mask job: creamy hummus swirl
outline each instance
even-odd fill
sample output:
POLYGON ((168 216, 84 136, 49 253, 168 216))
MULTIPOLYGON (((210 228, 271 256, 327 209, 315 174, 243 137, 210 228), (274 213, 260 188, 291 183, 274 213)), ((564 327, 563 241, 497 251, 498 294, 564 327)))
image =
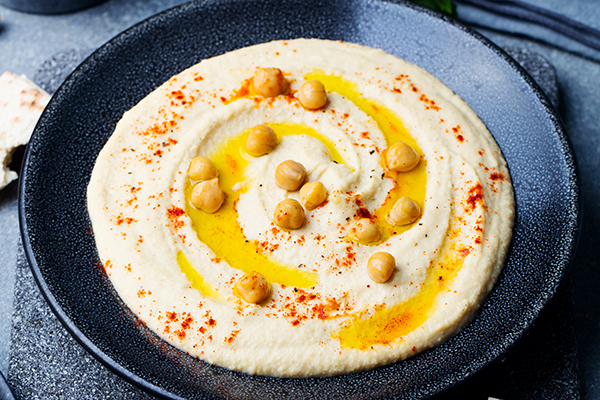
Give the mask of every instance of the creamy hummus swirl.
POLYGON ((109 278, 123 300, 152 331, 174 346, 208 362, 249 373, 282 376, 314 376, 347 373, 401 360, 442 342, 467 323, 493 285, 503 265, 511 235, 514 213, 513 193, 507 166, 495 141, 479 118, 458 96, 425 70, 378 50, 347 43, 318 40, 292 40, 256 45, 203 61, 171 78, 124 115, 98 158, 88 188, 88 207, 99 252, 109 278), (274 168, 287 159, 304 164, 310 181, 322 181, 328 193, 327 202, 306 214, 307 222, 298 230, 285 231, 272 223, 275 206, 286 198, 298 199, 298 192, 288 192, 275 185, 274 168), (193 183, 186 175, 192 158, 203 155, 214 162, 227 200, 214 215, 197 210, 188 202, 193 183), (259 67, 276 67, 283 71, 290 88, 284 95, 265 99, 252 92, 252 76, 259 67), (392 143, 401 140, 414 147, 421 159, 417 167, 408 173, 387 172, 381 156, 392 143), (270 283, 269 297, 259 305, 246 302, 233 289, 238 279, 251 270, 258 270, 270 283), (266 123, 278 134, 279 144, 271 153, 257 158, 246 154, 244 144, 250 127, 266 123), (423 211, 417 222, 403 227, 389 225, 385 218, 394 202, 401 196, 411 197, 423 211), (307 78, 324 82, 328 99, 324 108, 314 111, 304 110, 295 93, 307 78), (369 257, 380 250, 394 255, 397 264, 389 282, 374 283, 365 269, 369 257), (360 217, 368 217, 382 228, 382 239, 372 244, 359 243, 348 235, 351 227, 360 217))

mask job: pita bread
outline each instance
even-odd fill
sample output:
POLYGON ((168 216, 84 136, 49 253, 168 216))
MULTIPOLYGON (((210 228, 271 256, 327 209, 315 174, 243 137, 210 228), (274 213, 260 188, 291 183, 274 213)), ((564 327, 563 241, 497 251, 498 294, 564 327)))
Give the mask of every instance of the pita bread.
POLYGON ((42 112, 50 99, 50 95, 36 85, 24 76, 17 76, 7 71, 0 76, 0 161, 2 165, 0 172, 0 190, 18 177, 17 173, 8 168, 15 149, 19 146, 27 143, 42 112))

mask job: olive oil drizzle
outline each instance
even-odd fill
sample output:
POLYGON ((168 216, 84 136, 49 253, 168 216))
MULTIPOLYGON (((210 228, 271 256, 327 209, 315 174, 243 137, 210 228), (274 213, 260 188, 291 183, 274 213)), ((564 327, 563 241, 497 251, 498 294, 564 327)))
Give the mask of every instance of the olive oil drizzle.
MULTIPOLYGON (((367 317, 368 310, 354 313, 339 331, 333 333, 332 337, 338 339, 342 347, 368 350, 375 345, 389 345, 421 326, 428 318, 439 294, 447 288, 463 265, 464 257, 456 249, 458 229, 457 233, 447 237, 439 252, 440 256, 430 263, 427 276, 416 295, 404 302, 392 306, 380 305, 367 317)), ((394 186, 381 206, 372 213, 375 221, 381 227, 383 232, 381 240, 369 245, 375 245, 384 242, 393 236, 411 229, 418 221, 406 226, 392 226, 386 220, 386 216, 399 198, 406 196, 411 198, 423 211, 426 192, 426 161, 420 148, 398 117, 384 106, 362 96, 356 84, 341 77, 328 74, 323 71, 315 70, 305 76, 305 79, 318 79, 325 85, 326 90, 338 93, 351 101, 375 121, 385 137, 388 146, 398 141, 402 141, 411 146, 422 158, 416 169, 401 173, 386 171, 384 177, 394 180, 394 186)), ((381 155, 381 165, 385 167, 385 150, 381 155)))
MULTIPOLYGON (((352 102, 375 121, 383 134, 388 146, 399 141, 403 141, 414 149, 422 159, 414 170, 400 173, 389 171, 384 172, 384 177, 393 180, 394 186, 387 196, 383 204, 372 213, 373 219, 382 229, 382 236, 380 241, 368 244, 373 246, 384 242, 392 236, 405 232, 414 226, 418 221, 405 226, 393 226, 386 221, 386 217, 398 199, 405 196, 410 198, 418 204, 423 211, 426 191, 426 161, 423 157, 423 153, 415 140, 410 134, 400 119, 389 109, 373 100, 365 98, 360 92, 356 84, 338 76, 328 74, 320 70, 316 70, 304 76, 306 80, 313 79, 320 80, 324 85, 327 91, 336 92, 352 102)), ((384 159, 385 151, 382 151, 380 164, 385 167, 384 159)))
MULTIPOLYGON (((304 135, 312 137, 320 141, 325 147, 329 153, 331 159, 334 163, 344 165, 352 172, 355 171, 346 162, 336 148, 333 142, 326 136, 318 132, 312 128, 302 124, 288 123, 265 123, 274 130, 280 143, 284 136, 299 135, 304 135)), ((247 132, 243 136, 248 137, 247 132)))
POLYGON ((204 278, 193 266, 188 260, 184 253, 181 250, 177 252, 176 260, 181 270, 185 275, 190 282, 192 287, 200 292, 203 296, 217 300, 219 299, 219 295, 212 287, 204 278))
MULTIPOLYGON (((318 284, 318 274, 281 265, 259 252, 256 241, 246 239, 238 222, 235 206, 241 193, 247 189, 244 171, 251 158, 244 150, 249 128, 226 143, 210 157, 220 172, 220 183, 227 197, 221 209, 214 214, 203 213, 189 204, 192 185, 186 187, 186 211, 193 221, 194 228, 200 240, 208 245, 219 260, 224 260, 231 266, 246 272, 254 270, 263 274, 269 282, 288 286, 308 288, 318 284), (241 189, 232 191, 235 184, 242 184, 241 189)), ((415 296, 406 301, 393 306, 380 305, 366 318, 367 310, 351 314, 339 331, 333 333, 332 337, 338 339, 342 347, 366 350, 377 344, 389 345, 421 326, 429 317, 436 299, 441 292, 448 289, 450 283, 462 266, 464 259, 455 248, 457 243, 453 237, 446 238, 437 259, 431 262, 427 276, 415 296)), ((363 97, 355 84, 340 77, 316 70, 306 75, 304 79, 319 79, 329 91, 336 92, 350 100, 377 123, 385 138, 388 146, 400 140, 412 146, 422 158, 423 153, 414 139, 406 129, 400 119, 385 107, 375 101, 363 97)), ((398 173, 386 171, 384 177, 394 180, 394 185, 383 204, 370 215, 383 230, 382 242, 409 229, 418 222, 402 227, 389 225, 385 218, 398 198, 405 196, 411 197, 423 210, 426 190, 426 160, 422 159, 418 166, 410 172, 398 173)), ((330 153, 333 161, 348 166, 330 140, 307 126, 288 123, 267 123, 275 131, 280 141, 286 136, 296 134, 305 134, 320 140, 330 153)), ((201 293, 210 296, 215 294, 201 276, 185 273, 191 281, 203 282, 195 285, 201 293)), ((232 101, 253 95, 252 90, 242 91, 232 101)), ((183 270, 187 268, 189 263, 181 262, 178 252, 178 261, 183 270)))
POLYGON ((246 190, 247 181, 243 174, 249 162, 243 154, 249 129, 229 140, 213 154, 209 155, 219 172, 219 179, 222 190, 226 193, 226 198, 220 209, 214 214, 206 213, 195 208, 190 204, 192 185, 187 185, 185 194, 186 202, 186 212, 192 220, 193 227, 200 241, 206 244, 215 255, 214 261, 219 262, 223 260, 231 266, 244 272, 258 271, 271 283, 276 283, 288 286, 303 288, 308 288, 318 284, 318 274, 292 267, 282 265, 270 257, 258 251, 258 241, 246 239, 241 227, 238 223, 236 205, 241 193, 246 190), (236 191, 232 190, 238 184, 243 185, 236 191))
POLYGON ((375 309, 373 314, 365 318, 366 311, 359 312, 351 315, 339 331, 333 333, 332 337, 338 339, 342 347, 353 348, 361 350, 369 350, 375 345, 390 345, 397 341, 403 341, 402 337, 417 329, 428 319, 434 307, 436 299, 440 293, 449 289, 451 283, 463 265, 464 257, 456 249, 456 241, 447 237, 440 252, 441 256, 430 263, 426 279, 421 285, 416 295, 404 302, 388 307, 383 304, 375 309))

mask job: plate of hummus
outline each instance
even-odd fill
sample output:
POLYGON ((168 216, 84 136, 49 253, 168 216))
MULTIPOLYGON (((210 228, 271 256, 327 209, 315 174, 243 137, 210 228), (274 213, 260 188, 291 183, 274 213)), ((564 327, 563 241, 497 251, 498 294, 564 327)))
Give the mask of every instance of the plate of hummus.
POLYGON ((568 269, 576 240, 579 211, 577 181, 572 153, 559 118, 535 82, 499 48, 457 22, 411 4, 383 1, 317 2, 232 0, 190 3, 159 14, 119 35, 84 61, 55 94, 39 123, 27 152, 20 193, 20 217, 26 253, 40 288, 60 320, 82 345, 114 372, 149 392, 167 398, 426 398, 453 386, 502 356, 526 331, 556 291, 568 269))

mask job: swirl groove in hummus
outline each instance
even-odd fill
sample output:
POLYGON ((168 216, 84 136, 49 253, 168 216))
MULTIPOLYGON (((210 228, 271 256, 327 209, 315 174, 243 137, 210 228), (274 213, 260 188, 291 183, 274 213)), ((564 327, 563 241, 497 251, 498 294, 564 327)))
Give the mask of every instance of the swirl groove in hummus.
POLYGON ((503 266, 513 225, 514 201, 508 170, 497 144, 474 112, 446 86, 421 68, 378 50, 347 43, 318 40, 292 40, 257 45, 203 61, 171 78, 124 115, 98 158, 88 189, 88 205, 98 248, 107 273, 122 299, 152 331, 173 345, 208 362, 249 373, 283 376, 314 376, 347 373, 397 361, 442 342, 467 323, 493 285, 503 266), (287 231, 273 224, 273 210, 284 198, 298 199, 298 192, 288 192, 275 185, 274 169, 285 160, 293 160, 305 166, 310 181, 320 181, 329 193, 326 202, 306 213, 306 222, 300 229, 287 231), (226 199, 214 215, 195 209, 189 202, 192 184, 187 176, 189 164, 196 155, 211 159, 226 199), (252 76, 259 67, 281 68, 289 86, 284 94, 266 99, 252 92, 252 76), (408 172, 387 172, 382 157, 389 146, 401 139, 415 149, 421 158, 416 168, 408 172), (269 282, 269 296, 259 304, 245 303, 233 287, 243 274, 257 270, 269 282), (243 147, 251 127, 265 123, 275 131, 279 144, 270 154, 252 158, 243 147), (320 110, 305 110, 294 95, 305 80, 321 80, 327 91, 327 104, 320 110), (418 220, 406 226, 391 226, 385 219, 396 200, 404 196, 412 198, 422 212, 418 220), (376 252, 390 252, 397 262, 390 280, 376 284, 367 274, 366 261, 376 252), (366 217, 381 227, 381 238, 373 243, 360 243, 349 234, 354 223, 366 217))

